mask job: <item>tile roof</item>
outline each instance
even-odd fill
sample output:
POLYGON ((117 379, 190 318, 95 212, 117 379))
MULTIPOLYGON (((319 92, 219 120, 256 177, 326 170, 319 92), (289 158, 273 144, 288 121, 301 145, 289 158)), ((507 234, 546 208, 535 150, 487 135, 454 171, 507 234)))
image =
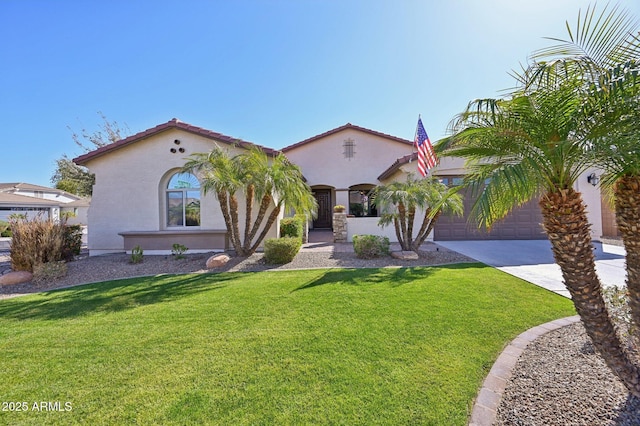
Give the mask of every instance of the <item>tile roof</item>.
POLYGON ((413 142, 411 141, 369 129, 348 123, 347 124, 312 137, 297 143, 284 147, 281 151, 285 153, 293 149, 306 144, 310 143, 314 141, 336 133, 340 132, 344 130, 352 129, 388 139, 405 144, 413 145, 413 142))
POLYGON ((57 194, 66 196, 70 198, 77 199, 82 198, 78 196, 59 189, 48 187, 32 184, 21 182, 13 182, 11 183, 0 183, 0 192, 5 192, 12 193, 18 191, 38 191, 57 194))
POLYGON ((0 192, 0 205, 21 206, 63 206, 66 204, 58 202, 54 200, 50 200, 26 196, 13 194, 12 193, 0 192))
POLYGON ((390 177, 398 170, 399 170, 402 165, 409 163, 412 161, 417 161, 417 152, 406 155, 397 159, 394 163, 377 178, 381 181, 390 177))
POLYGON ((202 136, 229 144, 234 144, 246 148, 256 146, 261 149, 268 155, 273 156, 277 155, 278 151, 249 142, 228 136, 186 123, 174 118, 169 121, 133 135, 119 141, 104 146, 73 159, 74 163, 81 165, 85 165, 88 161, 141 140, 170 129, 179 129, 202 136))
POLYGON ((64 192, 53 188, 41 186, 33 184, 26 183, 20 182, 13 182, 11 183, 0 183, 0 191, 15 190, 32 190, 54 192, 64 192))

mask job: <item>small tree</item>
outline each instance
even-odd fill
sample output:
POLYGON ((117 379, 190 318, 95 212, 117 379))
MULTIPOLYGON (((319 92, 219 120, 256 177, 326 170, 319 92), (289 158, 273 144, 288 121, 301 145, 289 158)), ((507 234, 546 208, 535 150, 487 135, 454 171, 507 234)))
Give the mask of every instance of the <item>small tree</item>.
POLYGON ((397 181, 384 186, 378 186, 374 192, 374 199, 383 212, 378 224, 383 227, 393 223, 395 228, 396 236, 403 250, 408 251, 418 251, 421 245, 432 231, 438 219, 444 211, 459 215, 463 214, 463 204, 461 196, 454 189, 450 189, 444 184, 432 177, 417 180, 411 173, 405 182, 397 181), (420 228, 415 236, 413 235, 415 218, 419 210, 425 212, 420 228))
MULTIPOLYGON (((90 196, 92 193, 92 188, 95 181, 95 176, 84 167, 76 165, 67 155, 64 155, 56 161, 56 168, 51 178, 51 182, 55 188, 71 193, 83 196, 90 196)), ((103 122, 97 131, 89 133, 84 127, 79 134, 68 127, 72 134, 72 139, 85 153, 101 147, 115 142, 122 139, 128 135, 129 131, 128 127, 120 127, 116 121, 109 122, 103 113, 98 112, 103 122)))

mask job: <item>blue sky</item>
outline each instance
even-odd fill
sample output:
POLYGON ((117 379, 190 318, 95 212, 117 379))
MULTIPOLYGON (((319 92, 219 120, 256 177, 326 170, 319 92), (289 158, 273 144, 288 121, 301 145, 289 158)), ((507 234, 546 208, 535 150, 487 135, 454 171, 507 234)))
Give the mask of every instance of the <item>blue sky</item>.
MULTIPOLYGON (((419 113, 433 142, 445 135, 450 120, 474 98, 495 97, 515 83, 508 72, 521 66, 532 51, 550 44, 544 37, 566 37, 565 20, 574 26, 580 9, 585 10, 592 2, 577 0, 460 0, 384 1, 380 0, 142 1, 0 0, 0 54, 3 64, 0 74, 0 115, 2 119, 0 182, 25 182, 49 186, 56 160, 64 154, 74 157, 84 152, 72 142, 70 128, 78 132, 84 128, 92 134, 102 122, 98 112, 135 133, 176 118, 194 125, 273 148, 281 148, 349 122, 412 140, 419 113)), ((640 1, 626 0, 618 4, 640 19, 640 1)))

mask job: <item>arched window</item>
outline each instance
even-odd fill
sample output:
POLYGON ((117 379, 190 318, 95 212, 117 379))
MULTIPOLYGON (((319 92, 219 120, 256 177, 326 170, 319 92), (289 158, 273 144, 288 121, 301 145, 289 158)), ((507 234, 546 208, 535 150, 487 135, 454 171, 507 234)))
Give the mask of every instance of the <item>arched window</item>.
POLYGON ((201 198, 199 181, 193 174, 187 173, 176 173, 170 179, 166 189, 167 225, 169 227, 200 226, 200 204, 201 198))

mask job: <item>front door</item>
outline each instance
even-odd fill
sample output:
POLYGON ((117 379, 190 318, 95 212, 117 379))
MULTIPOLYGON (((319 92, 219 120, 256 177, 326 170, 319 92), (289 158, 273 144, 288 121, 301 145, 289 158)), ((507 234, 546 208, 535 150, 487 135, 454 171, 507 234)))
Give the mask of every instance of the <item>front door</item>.
POLYGON ((331 210, 332 212, 331 200, 331 189, 315 189, 314 193, 318 206, 318 214, 317 218, 313 222, 313 229, 332 228, 332 217, 331 210))

